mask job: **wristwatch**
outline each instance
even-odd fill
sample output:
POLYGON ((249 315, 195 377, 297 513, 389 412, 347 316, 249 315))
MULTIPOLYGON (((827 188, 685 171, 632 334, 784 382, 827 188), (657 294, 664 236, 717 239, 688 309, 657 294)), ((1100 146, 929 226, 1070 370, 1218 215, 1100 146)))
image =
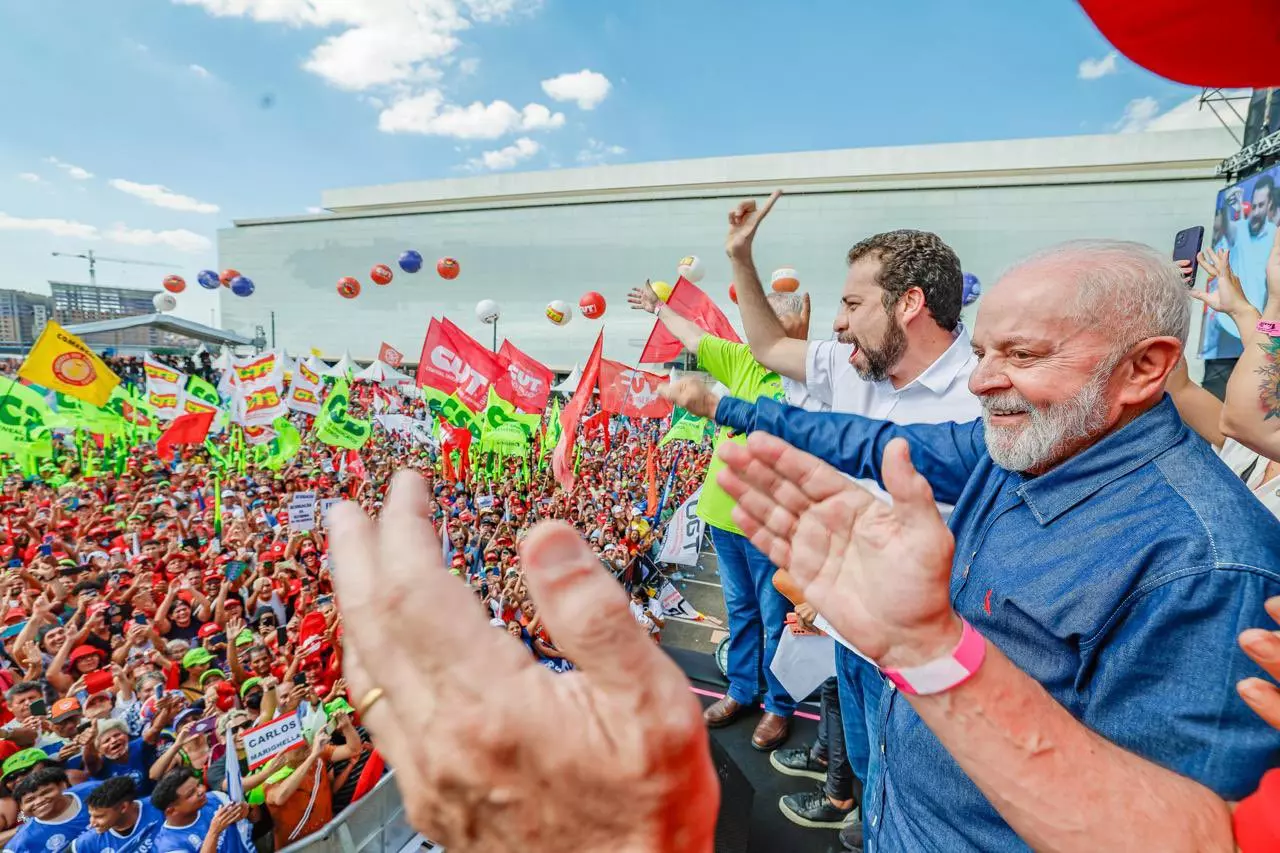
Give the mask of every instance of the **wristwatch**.
POLYGON ((899 690, 910 695, 931 695, 947 691, 963 683, 975 674, 985 658, 986 640, 962 617, 963 629, 960 641, 950 654, 930 661, 918 666, 899 669, 883 668, 882 672, 899 690))
POLYGON ((1280 338, 1280 322, 1276 322, 1261 320, 1256 324, 1256 330, 1273 338, 1280 338))

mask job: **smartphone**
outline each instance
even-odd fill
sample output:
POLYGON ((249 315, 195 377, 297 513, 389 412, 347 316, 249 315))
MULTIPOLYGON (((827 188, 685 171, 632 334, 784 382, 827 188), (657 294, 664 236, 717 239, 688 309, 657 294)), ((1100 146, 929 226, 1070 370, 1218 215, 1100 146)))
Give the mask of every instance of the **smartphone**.
POLYGON ((1184 280, 1187 287, 1194 287, 1198 270, 1198 255, 1202 246, 1204 234, 1204 229, 1201 225, 1179 231, 1174 238, 1173 261, 1190 261, 1190 271, 1186 275, 1184 280))
POLYGON ((145 613, 138 612, 132 615, 132 621, 136 624, 144 626, 148 624, 148 619, 145 613))
POLYGON ((45 717, 48 713, 47 703, 43 698, 32 701, 29 707, 29 712, 32 717, 45 717))
POLYGON ((163 683, 156 685, 154 692, 154 697, 157 701, 163 698, 165 694, 165 687, 163 683))
POLYGON ((308 682, 305 673, 299 673, 294 675, 292 680, 294 685, 299 686, 306 686, 308 682))
POLYGON ((281 626, 276 629, 277 644, 282 648, 286 647, 288 643, 288 634, 287 627, 281 626))

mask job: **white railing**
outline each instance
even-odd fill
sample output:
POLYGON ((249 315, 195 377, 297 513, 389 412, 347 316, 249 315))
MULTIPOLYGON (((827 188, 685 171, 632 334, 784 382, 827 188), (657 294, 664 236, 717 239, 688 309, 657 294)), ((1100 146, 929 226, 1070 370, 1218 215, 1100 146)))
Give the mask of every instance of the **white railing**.
POLYGON ((370 792, 337 815, 324 829, 287 847, 278 853, 399 853, 417 834, 406 822, 401 795, 395 783, 394 773, 388 773, 370 792))

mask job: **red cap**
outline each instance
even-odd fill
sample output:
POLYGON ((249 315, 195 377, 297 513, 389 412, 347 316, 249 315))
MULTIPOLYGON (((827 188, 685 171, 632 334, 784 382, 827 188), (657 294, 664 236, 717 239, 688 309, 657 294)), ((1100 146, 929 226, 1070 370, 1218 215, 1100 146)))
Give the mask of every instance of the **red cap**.
POLYGON ((222 632, 222 628, 216 623, 210 622, 203 625, 198 631, 198 638, 203 640, 222 632))
POLYGON ((94 646, 86 645, 77 646, 70 654, 69 660, 73 662, 92 656, 97 656, 104 659, 106 656, 102 650, 94 646))

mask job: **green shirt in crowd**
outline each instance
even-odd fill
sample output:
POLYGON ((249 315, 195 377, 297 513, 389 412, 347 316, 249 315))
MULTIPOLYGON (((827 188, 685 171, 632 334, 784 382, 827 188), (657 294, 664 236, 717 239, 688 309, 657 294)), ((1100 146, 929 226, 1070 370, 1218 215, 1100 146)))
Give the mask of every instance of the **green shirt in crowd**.
MULTIPOLYGON (((750 402, 762 397, 783 401, 785 394, 780 377, 757 362, 747 344, 735 343, 707 334, 700 341, 697 354, 698 366, 727 387, 731 396, 750 402)), ((717 453, 713 453, 696 510, 698 517, 714 527, 741 535, 741 531, 732 521, 731 514, 736 502, 716 483, 716 475, 724 466, 717 453)), ((720 444, 727 440, 745 444, 746 435, 730 438, 728 428, 721 428, 716 435, 713 450, 718 451, 720 444)))

